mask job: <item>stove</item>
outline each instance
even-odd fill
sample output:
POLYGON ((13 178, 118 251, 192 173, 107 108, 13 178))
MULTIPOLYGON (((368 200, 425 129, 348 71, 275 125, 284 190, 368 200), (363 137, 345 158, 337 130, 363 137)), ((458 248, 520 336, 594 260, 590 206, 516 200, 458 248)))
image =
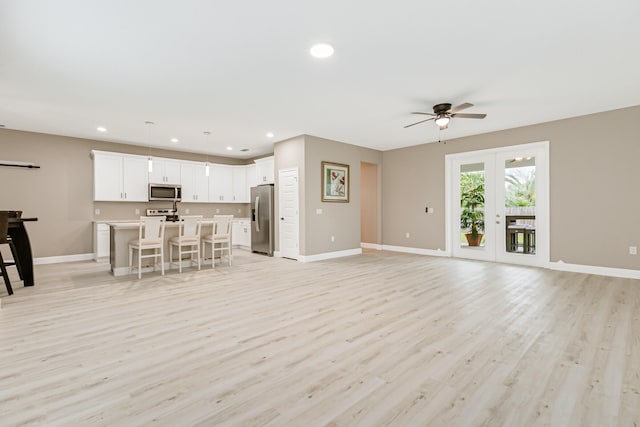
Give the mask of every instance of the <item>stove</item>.
POLYGON ((146 212, 146 216, 163 216, 165 217, 167 221, 174 221, 172 222, 178 221, 179 217, 177 210, 168 208, 170 209, 147 209, 146 212))

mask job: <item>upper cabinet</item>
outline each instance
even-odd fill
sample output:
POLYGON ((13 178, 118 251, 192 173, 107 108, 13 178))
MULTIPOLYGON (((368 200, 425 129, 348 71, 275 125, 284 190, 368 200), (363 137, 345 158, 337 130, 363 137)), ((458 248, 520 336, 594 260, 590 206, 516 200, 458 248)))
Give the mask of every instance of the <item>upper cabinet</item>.
POLYGON ((274 158, 270 157, 256 160, 255 164, 243 165, 209 164, 209 176, 206 175, 206 164, 201 162, 152 157, 152 167, 149 173, 149 157, 92 150, 94 161, 94 201, 148 201, 148 183, 157 184, 182 185, 182 202, 198 203, 249 203, 250 188, 262 184, 270 184, 274 182, 274 158))
POLYGON ((249 200, 250 196, 250 190, 251 188, 256 186, 258 182, 257 179, 257 167, 255 163, 246 166, 247 197, 249 200))
POLYGON ((94 161, 94 201, 148 201, 148 164, 147 157, 106 152, 93 151, 94 161))
POLYGON ((193 202, 198 203, 209 202, 209 179, 206 175, 206 169, 204 164, 196 162, 183 162, 180 169, 182 192, 182 202, 193 202))
POLYGON ((158 158, 153 157, 152 160, 152 170, 149 174, 149 183, 158 184, 172 184, 179 185, 181 182, 181 162, 172 159, 158 158))
POLYGON ((274 156, 269 157, 255 160, 256 167, 257 185, 266 184, 273 184, 275 181, 274 177, 275 175, 274 169, 275 169, 274 156))
POLYGON ((209 201, 213 203, 220 202, 233 202, 233 169, 232 165, 210 164, 209 189, 209 201))

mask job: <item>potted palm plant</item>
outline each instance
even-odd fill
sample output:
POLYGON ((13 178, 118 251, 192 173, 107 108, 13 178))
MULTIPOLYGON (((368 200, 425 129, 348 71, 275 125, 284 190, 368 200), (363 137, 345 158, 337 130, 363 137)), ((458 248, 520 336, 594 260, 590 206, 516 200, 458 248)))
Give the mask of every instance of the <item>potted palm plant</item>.
POLYGON ((470 188, 461 194, 461 205, 462 209, 460 219, 461 229, 466 230, 466 236, 469 246, 479 246, 483 236, 485 224, 484 217, 484 211, 480 209, 484 207, 485 200, 484 197, 484 184, 480 184, 470 188))

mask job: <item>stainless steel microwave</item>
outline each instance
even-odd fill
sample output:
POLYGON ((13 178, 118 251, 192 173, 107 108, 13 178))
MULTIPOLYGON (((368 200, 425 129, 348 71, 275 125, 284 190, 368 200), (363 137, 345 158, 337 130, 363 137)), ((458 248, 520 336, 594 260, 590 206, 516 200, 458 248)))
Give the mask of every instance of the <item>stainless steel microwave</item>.
POLYGON ((169 185, 153 184, 149 184, 149 201, 156 201, 160 200, 169 201, 181 201, 182 194, 182 190, 180 185, 169 185))

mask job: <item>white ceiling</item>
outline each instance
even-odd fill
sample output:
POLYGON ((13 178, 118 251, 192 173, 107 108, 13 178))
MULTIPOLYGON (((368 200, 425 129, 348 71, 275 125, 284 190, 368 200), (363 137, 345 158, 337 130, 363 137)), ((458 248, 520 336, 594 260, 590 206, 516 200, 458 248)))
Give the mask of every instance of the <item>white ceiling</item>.
POLYGON ((160 0, 0 0, 0 123, 8 128, 246 158, 271 152, 274 143, 303 133, 383 150, 526 125, 640 104, 640 0, 539 0, 535 2, 459 0, 448 2, 425 0, 384 1, 380 0, 266 1, 160 0), (421 119, 411 111, 430 111, 434 103, 475 103, 468 113, 487 113, 485 120, 454 119, 447 130, 440 132, 432 121, 406 129, 402 127, 421 119), (325 60, 313 59, 307 52, 315 42, 329 42, 335 46, 335 56, 325 60), (95 131, 99 124, 108 128, 106 134, 95 131), (207 145, 203 130, 212 131, 207 145), (144 124, 147 119, 156 123, 150 128, 144 124), (272 140, 264 134, 274 132, 272 140))

